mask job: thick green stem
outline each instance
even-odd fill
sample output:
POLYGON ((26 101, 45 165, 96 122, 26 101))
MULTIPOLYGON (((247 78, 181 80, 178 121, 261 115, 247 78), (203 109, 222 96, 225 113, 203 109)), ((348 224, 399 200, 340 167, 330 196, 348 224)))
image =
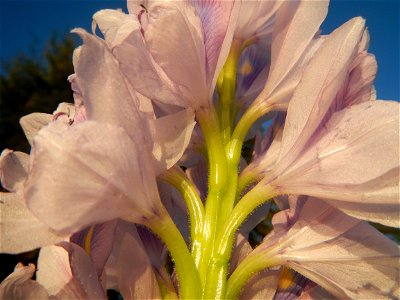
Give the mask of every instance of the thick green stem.
POLYGON ((281 264, 281 260, 277 258, 271 253, 269 256, 268 253, 259 253, 256 255, 250 255, 245 258, 238 266, 232 274, 228 280, 226 290, 226 299, 235 299, 239 296, 240 292, 250 278, 258 272, 270 267, 275 266, 281 264))
POLYGON ((198 272, 194 263, 193 259, 181 234, 172 220, 168 213, 165 210, 159 217, 148 220, 146 224, 151 230, 159 236, 166 245, 174 261, 179 283, 180 295, 181 299, 197 299, 201 297, 201 284, 198 272))
POLYGON ((203 236, 201 247, 201 255, 199 265, 199 273, 203 284, 207 275, 207 271, 210 259, 212 256, 218 221, 218 218, 220 210, 221 200, 227 188, 226 184, 227 176, 227 168, 226 157, 220 132, 219 122, 216 113, 214 109, 204 109, 196 111, 196 116, 202 130, 206 143, 209 162, 209 172, 208 193, 206 201, 204 222, 202 234, 203 236))
POLYGON ((236 206, 223 225, 219 227, 216 239, 217 243, 209 266, 209 271, 204 291, 205 291, 204 298, 225 298, 227 267, 230 257, 236 231, 243 222, 250 214, 254 209, 275 195, 274 190, 270 187, 261 188, 259 185, 258 189, 254 189, 244 196, 240 202, 236 206))
POLYGON ((202 238, 202 234, 204 218, 204 208, 200 197, 194 184, 190 181, 179 167, 174 167, 161 174, 160 178, 161 178, 172 185, 180 192, 184 199, 188 208, 190 223, 191 240, 192 242, 191 248, 192 255, 194 258, 197 266, 200 258, 200 246, 202 238))
POLYGON ((218 233, 217 239, 219 243, 216 253, 222 257, 230 257, 236 231, 239 227, 254 210, 259 206, 270 199, 278 194, 273 187, 264 185, 260 183, 257 185, 242 198, 237 204, 223 226, 220 229, 218 233))

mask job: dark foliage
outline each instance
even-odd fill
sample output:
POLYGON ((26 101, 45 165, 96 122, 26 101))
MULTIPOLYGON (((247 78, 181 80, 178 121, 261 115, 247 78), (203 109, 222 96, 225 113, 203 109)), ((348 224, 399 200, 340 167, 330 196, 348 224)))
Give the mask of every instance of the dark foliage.
POLYGON ((66 77, 73 73, 72 58, 72 54, 75 44, 71 37, 66 37, 60 40, 53 36, 44 50, 44 58, 41 62, 27 55, 20 55, 16 57, 11 61, 2 63, 3 70, 0 76, 0 149, 9 148, 25 152, 29 152, 29 145, 19 125, 19 119, 23 116, 33 112, 39 112, 52 113, 60 102, 71 102, 72 98, 72 93, 66 77))

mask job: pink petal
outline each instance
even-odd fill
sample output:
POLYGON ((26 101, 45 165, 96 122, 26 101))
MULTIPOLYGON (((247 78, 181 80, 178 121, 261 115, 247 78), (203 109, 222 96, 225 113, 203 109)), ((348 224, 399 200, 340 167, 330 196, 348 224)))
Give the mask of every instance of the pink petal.
POLYGON ((80 29, 73 30, 85 41, 80 51, 79 59, 76 68, 77 81, 81 89, 83 97, 85 100, 85 107, 88 119, 104 122, 119 126, 125 129, 126 133, 131 136, 136 136, 140 133, 145 134, 145 125, 138 111, 139 102, 134 93, 119 69, 118 63, 101 40, 80 29))
POLYGON ((123 11, 109 9, 105 9, 97 12, 93 15, 93 19, 95 23, 99 26, 100 30, 103 34, 106 42, 111 51, 115 47, 122 44, 125 39, 134 31, 140 31, 140 23, 133 15, 129 15, 122 12, 123 11))
POLYGON ((26 137, 31 145, 34 137, 40 129, 41 129, 45 126, 52 121, 53 117, 52 115, 43 113, 33 113, 22 117, 19 122, 24 132, 26 137))
MULTIPOLYGON (((106 43, 119 63, 120 71, 124 74, 131 85, 139 92, 145 96, 161 103, 173 104, 181 106, 187 106, 186 99, 182 99, 181 93, 175 83, 171 81, 162 69, 154 60, 145 43, 140 25, 137 19, 137 15, 128 15, 116 10, 102 10, 94 15, 94 19, 105 36, 106 43)), ((138 5, 141 11, 143 8, 138 5)))
POLYGON ((148 14, 149 24, 144 34, 145 40, 154 59, 170 79, 178 85, 182 92, 185 98, 191 105, 196 107, 209 104, 206 71, 206 55, 204 47, 203 34, 200 20, 192 6, 185 2, 177 2, 157 2, 150 5, 148 14))
POLYGON ((12 150, 6 149, 1 153, 0 160, 0 175, 1 183, 3 187, 12 192, 22 193, 24 183, 28 175, 29 169, 29 155, 25 153, 17 151, 18 152, 13 152, 12 150))
POLYGON ((232 253, 230 261, 229 270, 229 274, 231 274, 244 258, 253 250, 245 235, 238 233, 236 237, 235 243, 233 246, 232 253))
POLYGON ((123 239, 121 245, 117 264, 119 271, 119 287, 124 299, 148 299, 161 298, 159 289, 154 272, 144 247, 140 240, 139 236, 134 237, 128 234, 126 234, 123 239), (135 257, 132 257, 132 253, 134 253, 135 257))
POLYGON ((181 158, 189 143, 195 125, 194 116, 194 111, 191 109, 187 109, 174 114, 171 114, 157 119, 153 121, 153 127, 154 133, 153 137, 154 143, 152 152, 155 159, 154 159, 156 174, 159 174, 170 168, 181 158))
POLYGON ((354 50, 360 39, 364 28, 364 20, 360 18, 355 18, 345 24, 331 34, 321 46, 304 72, 302 81, 298 86, 290 103, 288 110, 283 136, 280 160, 284 158, 284 162, 281 161, 280 170, 289 165, 303 148, 320 123, 335 97, 338 90, 343 83, 350 64, 354 57, 354 50))
POLYGON ((200 18, 204 35, 204 43, 206 59, 206 75, 209 92, 209 96, 211 98, 216 81, 229 53, 234 31, 239 14, 239 1, 234 1, 230 0, 226 1, 205 0, 203 1, 191 1, 195 7, 200 18))
POLYGON ((85 253, 83 249, 78 246, 71 243, 64 242, 54 246, 50 246, 42 248, 39 255, 38 265, 37 280, 40 284, 46 288, 50 296, 55 296, 62 299, 106 299, 105 293, 98 280, 95 269, 89 257, 85 253))
POLYGON ((276 242, 270 243, 275 239, 274 235, 267 236, 262 246, 258 247, 255 252, 259 253, 273 249, 278 251, 276 255, 281 258, 283 263, 310 279, 331 293, 340 298, 346 297, 370 299, 398 297, 399 292, 397 263, 399 258, 399 249, 397 245, 367 223, 348 216, 329 205, 318 199, 309 199, 303 207, 298 220, 289 231, 276 242), (272 248, 266 247, 269 243, 272 248))
POLYGON ((264 270, 257 274, 252 277, 244 287, 241 294, 240 293, 239 299, 243 300, 252 299, 273 299, 276 291, 279 279, 279 270, 264 270))
POLYGON ((0 212, 2 217, 0 222, 1 236, 0 253, 18 253, 25 252, 48 245, 56 243, 60 241, 68 239, 68 236, 63 235, 59 235, 52 231, 43 223, 36 218, 17 195, 13 193, 0 193, 0 212))
POLYGON ((104 267, 111 253, 112 248, 114 240, 114 233, 118 220, 113 220, 104 223, 93 225, 93 227, 90 227, 73 235, 70 240, 72 242, 79 245, 86 250, 85 248, 87 239, 89 239, 89 248, 90 256, 96 269, 97 275, 100 277, 103 272, 104 267))
POLYGON ((34 157, 31 175, 26 184, 25 195, 28 205, 36 216, 56 231, 66 233, 76 232, 90 225, 122 217, 139 222, 143 217, 152 215, 161 204, 158 197, 153 169, 149 166, 152 162, 149 152, 144 145, 139 145, 129 137, 122 128, 90 121, 86 121, 71 127, 59 123, 55 123, 43 130, 36 136, 32 153, 34 157))
POLYGON ((246 41, 253 38, 265 38, 265 36, 271 34, 274 23, 275 17, 277 12, 284 2, 285 1, 243 1, 241 4, 239 17, 236 25, 235 34, 235 38, 241 40, 246 41))
POLYGON ((347 213, 369 220, 392 226, 398 225, 399 208, 398 204, 399 190, 398 186, 399 180, 399 134, 398 130, 399 114, 399 104, 395 102, 383 101, 374 101, 352 106, 335 114, 326 125, 326 131, 321 132, 320 140, 299 157, 273 185, 284 187, 285 193, 294 194, 305 194, 333 200, 340 210, 342 201, 347 213), (359 204, 357 209, 355 203, 359 204), (354 214, 351 209, 355 209, 354 214))
POLYGON ((278 11, 274 28, 273 36, 270 71, 265 89, 271 92, 275 89, 300 58, 319 29, 319 27, 327 15, 328 1, 302 1, 297 4, 291 1, 285 1, 278 11))
POLYGON ((0 299, 40 299, 42 300, 49 299, 49 296, 45 289, 40 284, 35 281, 30 279, 32 277, 36 270, 35 266, 32 263, 27 266, 23 266, 22 263, 18 263, 15 268, 13 273, 8 276, 0 285, 0 299))

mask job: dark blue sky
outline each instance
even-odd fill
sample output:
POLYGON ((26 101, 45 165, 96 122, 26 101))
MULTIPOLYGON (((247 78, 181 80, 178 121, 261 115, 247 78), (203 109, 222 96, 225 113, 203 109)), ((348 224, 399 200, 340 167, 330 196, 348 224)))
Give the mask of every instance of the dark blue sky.
MULTIPOLYGON (((0 27, 1 31, 0 48, 0 57, 3 61, 11 58, 18 53, 35 53, 39 56, 45 43, 53 32, 64 33, 75 27, 83 27, 89 30, 91 26, 91 16, 97 11, 104 8, 125 8, 125 1, 73 0, 66 1, 62 0, 31 0, 27 1, 15 0, 0 0, 0 27)), ((328 16, 322 27, 323 33, 328 33, 352 17, 361 16, 367 19, 367 25, 371 34, 370 52, 376 55, 378 62, 378 76, 376 82, 378 98, 390 100, 399 99, 399 29, 400 1, 396 0, 387 1, 383 0, 349 0, 332 0, 328 16)))

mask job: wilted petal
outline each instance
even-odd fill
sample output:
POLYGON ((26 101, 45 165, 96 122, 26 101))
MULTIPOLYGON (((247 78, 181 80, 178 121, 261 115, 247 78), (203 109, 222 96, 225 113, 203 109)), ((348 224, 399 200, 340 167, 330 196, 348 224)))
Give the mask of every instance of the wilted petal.
POLYGON ((21 152, 15 152, 6 148, 1 154, 0 159, 0 175, 1 183, 3 187, 12 192, 22 193, 24 183, 28 175, 29 169, 29 155, 25 153, 21 152))
POLYGON ((272 184, 284 189, 285 193, 310 195, 335 200, 335 207, 341 208, 340 200, 342 200, 347 213, 369 220, 392 226, 398 225, 399 207, 398 203, 399 191, 399 126, 399 104, 395 102, 383 101, 371 101, 350 107, 335 114, 326 125, 326 129, 320 133, 321 137, 317 144, 313 145, 288 168, 283 175, 272 184), (350 203, 359 203, 358 208, 350 203), (354 213, 350 211, 350 207, 355 209, 354 213), (364 216, 361 212, 366 212, 364 216))
POLYGON ((152 215, 160 203, 156 187, 154 170, 151 166, 152 162, 149 151, 143 145, 139 145, 129 137, 122 128, 90 121, 86 121, 71 127, 66 127, 62 124, 55 123, 43 130, 36 136, 32 153, 34 157, 32 165, 31 175, 26 184, 25 195, 28 205, 36 216, 56 231, 66 233, 76 232, 90 225, 122 217, 139 222, 144 217, 152 215))
POLYGON ((290 165, 303 148, 324 117, 335 97, 347 74, 349 66, 353 59, 355 54, 355 48, 361 38, 364 28, 365 21, 360 18, 355 18, 340 27, 329 36, 321 46, 303 73, 303 78, 296 90, 288 108, 287 116, 283 134, 282 145, 280 156, 280 160, 284 158, 279 167, 282 169, 290 165))
POLYGON ((287 233, 277 241, 274 234, 267 236, 262 245, 257 248, 254 253, 264 253, 268 256, 268 251, 273 251, 277 257, 282 259, 282 263, 305 276, 338 297, 362 298, 366 299, 385 298, 395 298, 399 296, 399 276, 398 272, 399 250, 398 246, 366 222, 350 217, 329 205, 318 199, 308 199, 302 209, 297 221, 287 233))
POLYGON ((56 243, 60 241, 68 239, 68 236, 59 235, 49 229, 47 225, 38 220, 30 211, 19 197, 13 193, 0 193, 0 213, 1 217, 0 224, 1 235, 0 252, 3 253, 19 253, 28 251, 48 245, 56 243))
POLYGON ((106 299, 105 293, 100 284, 94 267, 91 261, 82 248, 72 243, 63 242, 53 246, 48 246, 41 249, 38 261, 37 282, 46 288, 50 296, 55 296, 62 299, 106 299))
POLYGON ((153 121, 153 125, 154 133, 153 138, 154 142, 152 151, 154 158, 154 165, 157 175, 173 166, 182 156, 191 139, 191 135, 195 125, 194 116, 194 111, 191 109, 187 109, 177 113, 168 115, 157 119, 153 121))
POLYGON ((15 268, 13 273, 8 276, 0 285, 0 299, 40 299, 42 300, 49 299, 49 296, 46 290, 37 282, 31 279, 36 270, 35 266, 32 263, 27 266, 23 266, 22 263, 18 263, 15 268))
POLYGON ((39 113, 32 113, 30 114, 22 117, 19 122, 24 132, 26 137, 31 145, 34 137, 40 129, 41 129, 45 126, 52 121, 53 117, 51 114, 39 113))

